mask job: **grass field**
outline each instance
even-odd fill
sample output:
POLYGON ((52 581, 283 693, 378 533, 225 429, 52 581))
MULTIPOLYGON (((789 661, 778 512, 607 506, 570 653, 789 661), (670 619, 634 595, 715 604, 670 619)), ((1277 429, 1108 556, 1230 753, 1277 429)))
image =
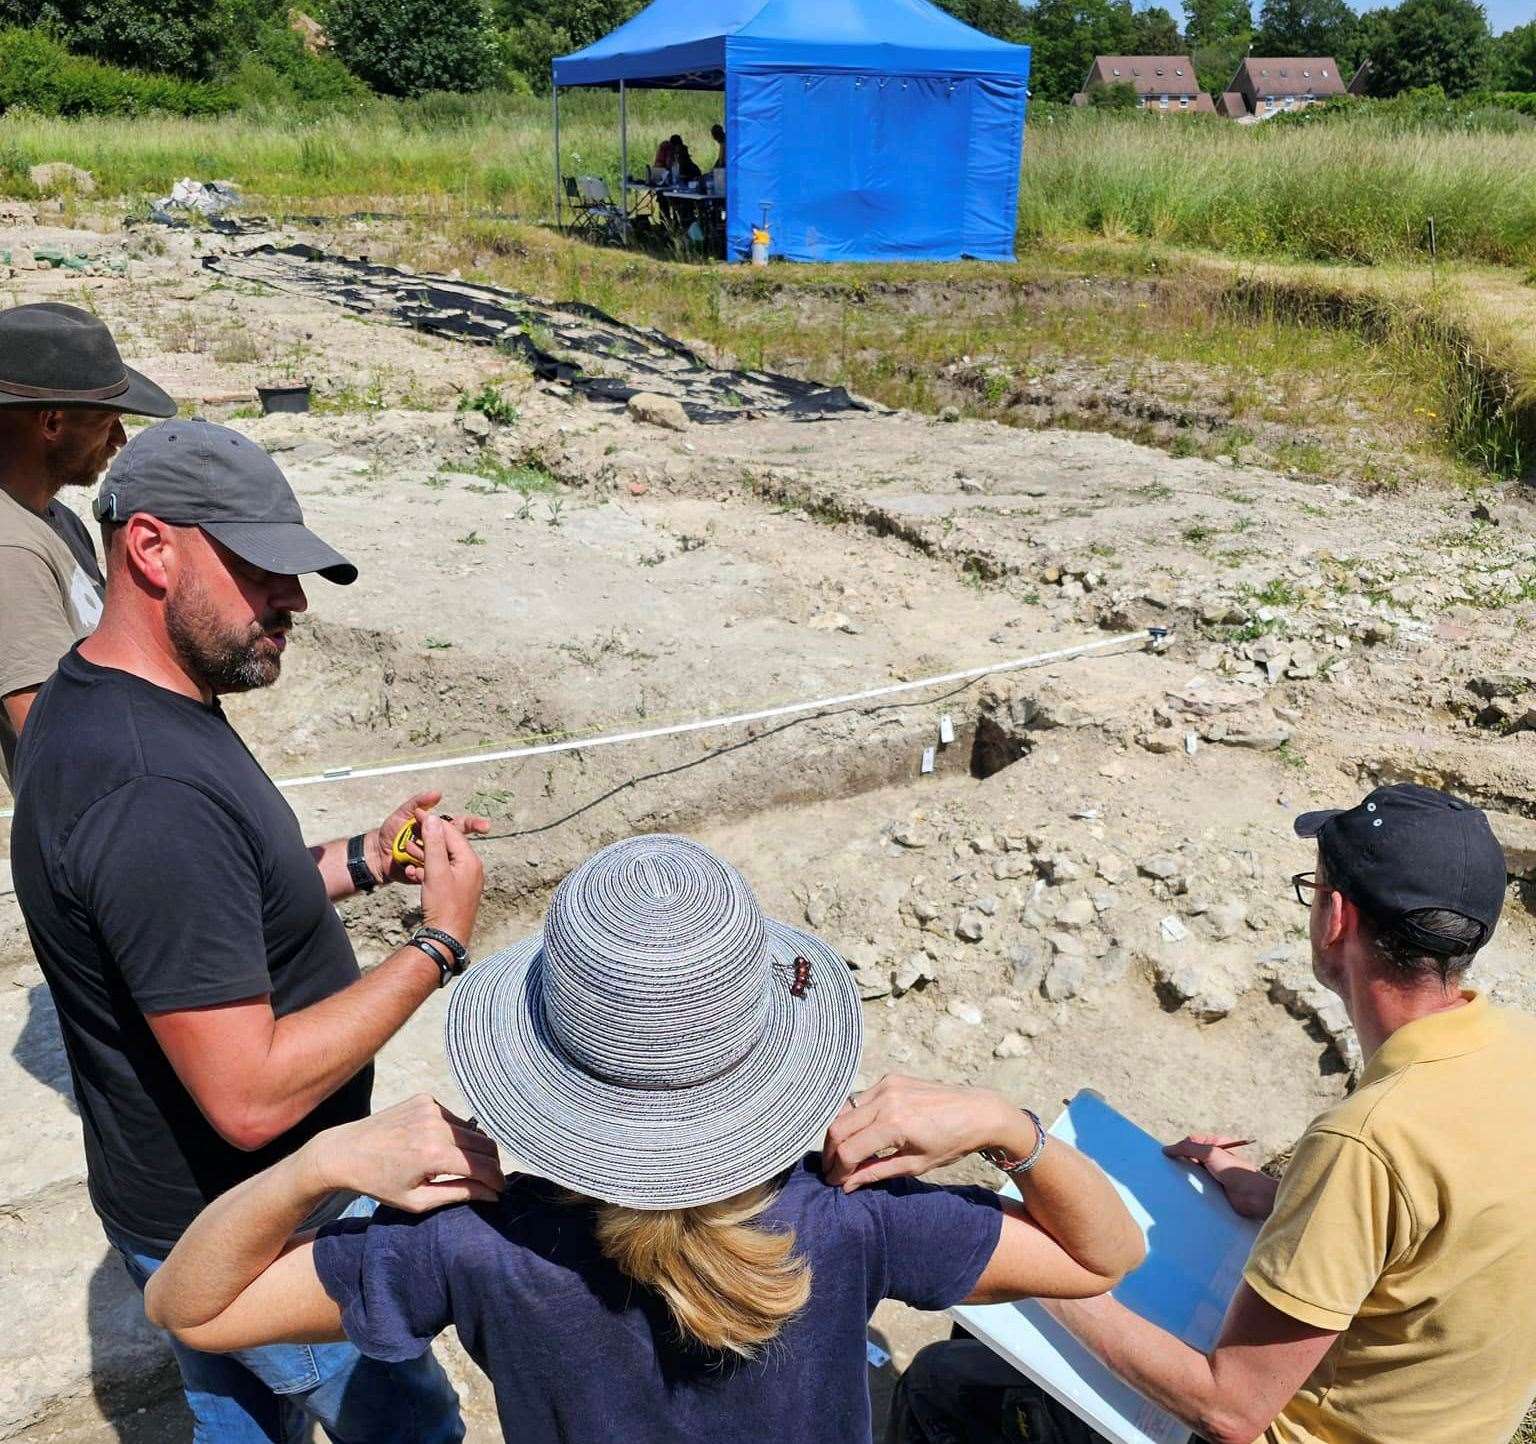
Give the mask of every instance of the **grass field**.
MULTIPOLYGON (((1027 130, 1019 209, 1021 249, 1043 241, 1133 238, 1241 255, 1380 264, 1426 257, 1428 220, 1434 217, 1441 256, 1536 268, 1536 121, 1505 133, 1403 128, 1369 116, 1304 127, 1238 126, 1218 121, 1037 108, 1027 130)), ((552 139, 549 102, 531 97, 436 97, 305 122, 283 115, 244 114, 212 119, 64 120, 9 114, 0 118, 0 189, 25 190, 27 163, 64 159, 91 170, 106 192, 131 197, 163 193, 179 175, 232 178, 277 205, 298 212, 323 200, 375 207, 386 198, 440 211, 497 210, 531 220, 546 218, 552 208, 552 139)), ((713 155, 707 126, 720 115, 720 96, 640 91, 630 99, 631 166, 647 162, 658 139, 677 129, 706 163, 713 155)), ((617 101, 606 93, 570 92, 562 100, 563 169, 618 175, 617 101)))
MULTIPOLYGON (((715 264, 684 263, 573 244, 548 231, 554 179, 549 102, 503 94, 373 103, 354 113, 300 122, 290 115, 61 120, 15 113, 0 116, 0 191, 28 192, 28 164, 63 159, 91 170, 102 192, 135 208, 183 175, 233 178, 260 208, 281 216, 374 209, 411 217, 372 249, 411 267, 457 268, 545 294, 575 298, 710 344, 738 361, 840 382, 892 404, 1017 418, 1015 383, 1059 373, 1063 360, 1129 366, 1129 390, 1149 373, 1165 396, 1183 363, 1229 376, 1220 402, 1232 433, 1197 443, 1230 447, 1251 427, 1285 414, 1330 419, 1343 433, 1351 410, 1390 416, 1395 439, 1450 455, 1484 473, 1521 474, 1536 451, 1536 123, 1506 114, 1503 129, 1465 130, 1358 114, 1320 124, 1238 127, 1222 122, 1035 107, 1025 138, 1017 266, 774 267, 766 277, 715 264), (1061 292, 1045 303, 1029 287, 1099 276, 1115 282, 1107 294, 1061 292), (945 369, 967 354, 993 367, 958 395, 945 369), (1433 217, 1440 261, 1432 267, 1425 243, 1433 217), (913 304, 951 288, 953 304, 913 304)), ((645 163, 659 137, 680 130, 707 162, 719 95, 638 92, 630 99, 631 166, 645 163)), ((561 100, 563 171, 618 174, 616 97, 573 91, 561 100)), ((1068 412, 1033 422, 1093 424, 1068 412)))

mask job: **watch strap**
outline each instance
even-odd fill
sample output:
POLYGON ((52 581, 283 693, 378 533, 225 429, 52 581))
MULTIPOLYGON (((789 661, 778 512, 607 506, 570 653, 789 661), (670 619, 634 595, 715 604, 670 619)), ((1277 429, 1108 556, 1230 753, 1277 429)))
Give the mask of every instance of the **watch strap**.
POLYGON ((346 849, 346 863, 352 883, 357 890, 366 893, 371 893, 378 885, 378 881, 367 861, 364 835, 358 834, 348 838, 346 849))

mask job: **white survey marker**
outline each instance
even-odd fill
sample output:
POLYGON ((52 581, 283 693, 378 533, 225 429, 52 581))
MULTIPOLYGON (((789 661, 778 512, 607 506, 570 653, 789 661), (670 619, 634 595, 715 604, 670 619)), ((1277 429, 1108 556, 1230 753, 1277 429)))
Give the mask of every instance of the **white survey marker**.
MULTIPOLYGON (((1219 1187, 1198 1167, 1166 1158, 1159 1143, 1088 1089, 1075 1096, 1048 1132, 1100 1164, 1147 1238, 1147 1260, 1112 1291, 1114 1297, 1127 1307, 1204 1353, 1214 1343, 1259 1227, 1234 1212, 1219 1187)), ((957 1307, 950 1312, 973 1334, 1079 1416, 1112 1444, 1189 1444, 1191 1430, 1122 1381, 1031 1300, 1015 1304, 957 1307)), ((1010 1183, 1004 1192, 1018 1196, 1010 1183)))

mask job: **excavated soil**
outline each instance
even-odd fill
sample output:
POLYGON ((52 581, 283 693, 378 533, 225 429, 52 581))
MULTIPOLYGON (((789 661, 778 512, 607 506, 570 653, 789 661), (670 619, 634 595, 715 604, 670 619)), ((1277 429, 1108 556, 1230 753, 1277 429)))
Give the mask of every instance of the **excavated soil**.
MULTIPOLYGON (((1311 982, 1289 875, 1311 863, 1288 824, 1300 807, 1350 801, 1377 779, 1428 778, 1498 809, 1517 872, 1536 866, 1529 779, 1536 711, 1525 629, 1536 616, 1536 554, 1529 503, 1513 489, 1471 502, 1428 486, 1391 496, 1161 452, 1104 436, 874 412, 660 429, 532 377, 505 355, 366 321, 333 305, 208 275, 196 255, 223 242, 179 233, 134 241, 126 277, 20 270, 13 295, 88 303, 112 324, 128 357, 199 411, 240 427, 275 452, 317 528, 361 566, 355 587, 314 586, 279 685, 233 703, 235 720, 275 777, 642 728, 941 674, 1160 626, 1168 639, 811 716, 545 757, 303 787, 290 796, 309 834, 342 835, 373 823, 418 784, 491 816, 481 951, 535 928, 550 887, 592 848, 637 830, 687 830, 738 863, 774 914, 818 928, 849 955, 866 1001, 868 1082, 893 1069, 994 1085, 1046 1112, 1089 1085, 1157 1134, 1231 1128, 1276 1155, 1346 1086, 1359 1054, 1343 1011, 1311 982), (328 409, 300 418, 246 415, 253 385, 308 372, 328 409), (510 425, 455 408, 490 382, 518 407, 510 425)), ((84 1197, 79 1132, 51 1009, 1 870, 0 1271, 11 1324, 0 1341, 0 1438, 147 1443, 189 1437, 162 1349, 101 1240, 84 1197)), ((421 1012, 380 1059, 380 1101, 427 1087, 453 1097, 440 1057, 441 1000, 421 1012)), ((1518 889, 1477 974, 1498 999, 1530 1006, 1532 921, 1518 889)), ((409 919, 404 894, 347 903, 346 918, 365 961, 384 955, 409 919)), ((946 1322, 887 1306, 874 1327, 901 1365, 946 1322)), ((499 1437, 484 1381, 447 1345, 479 1442, 499 1437)), ((75 231, 56 244, 123 255, 121 236, 75 231)))

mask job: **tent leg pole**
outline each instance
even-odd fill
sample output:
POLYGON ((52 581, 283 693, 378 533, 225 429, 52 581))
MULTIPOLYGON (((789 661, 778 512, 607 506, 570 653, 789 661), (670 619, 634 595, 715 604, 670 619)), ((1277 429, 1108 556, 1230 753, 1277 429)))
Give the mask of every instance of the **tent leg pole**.
POLYGON ((552 83, 552 101, 556 210, 557 231, 563 231, 563 180, 561 172, 559 115, 558 100, 558 86, 552 83))
POLYGON ((620 185, 621 189, 621 210, 623 214, 621 227, 624 244, 628 245, 630 237, 628 201, 627 128, 627 91, 625 82, 622 78, 619 83, 620 119, 621 167, 620 185))

